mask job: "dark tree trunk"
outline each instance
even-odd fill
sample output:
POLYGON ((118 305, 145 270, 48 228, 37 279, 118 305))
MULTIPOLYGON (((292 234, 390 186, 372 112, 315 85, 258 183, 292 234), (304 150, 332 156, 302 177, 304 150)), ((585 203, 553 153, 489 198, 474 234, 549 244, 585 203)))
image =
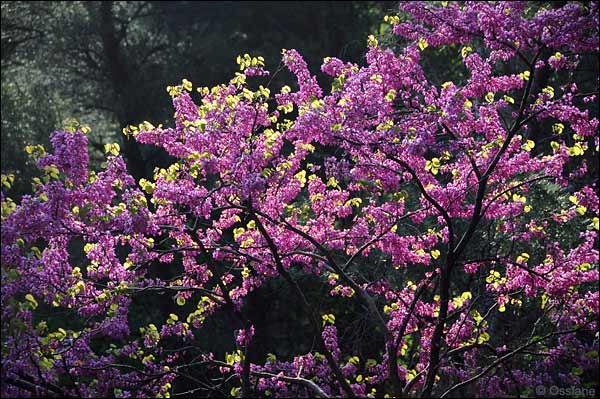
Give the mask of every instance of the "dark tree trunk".
MULTIPOLYGON (((121 127, 139 123, 139 117, 135 111, 135 105, 128 95, 129 89, 131 86, 131 77, 120 55, 120 45, 123 38, 123 32, 117 32, 115 25, 115 21, 112 9, 113 2, 100 2, 100 30, 105 61, 111 88, 114 94, 116 107, 116 117, 121 127)), ((136 180, 146 176, 145 163, 140 150, 140 146, 132 139, 125 139, 123 143, 123 152, 126 158, 129 171, 136 180)))

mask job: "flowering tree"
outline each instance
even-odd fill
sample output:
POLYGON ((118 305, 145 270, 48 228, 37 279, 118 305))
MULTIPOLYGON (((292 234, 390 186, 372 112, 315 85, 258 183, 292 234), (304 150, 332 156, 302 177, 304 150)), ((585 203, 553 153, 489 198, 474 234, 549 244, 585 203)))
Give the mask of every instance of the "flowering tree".
MULTIPOLYGON (((34 181, 34 193, 16 204, 2 193, 2 396, 177 396, 182 395, 391 397, 473 395, 530 395, 535 385, 585 385, 596 380, 598 365, 598 206, 597 167, 586 163, 598 155, 597 83, 583 92, 577 67, 598 53, 598 2, 546 8, 521 2, 401 3, 401 13, 385 20, 406 45, 396 54, 369 36, 365 67, 326 57, 321 70, 333 79, 331 91, 325 95, 298 52, 285 49, 278 73, 285 67, 298 78, 295 90, 285 85, 273 97, 262 57, 238 56, 240 71, 227 85, 198 89, 200 101, 193 101, 191 81, 168 89, 175 109, 175 127, 156 127, 148 122, 123 129, 129 140, 161 147, 175 159, 169 167, 156 169, 153 179, 136 182, 127 172, 117 144, 106 144, 107 159, 100 172, 89 172, 86 129, 75 125, 52 135, 53 152, 47 155, 41 146, 27 147, 43 174, 34 181), (281 280, 301 305, 313 349, 286 359, 256 352, 258 331, 244 308, 250 294, 272 280, 281 280), (421 60, 443 48, 456 55, 466 72, 464 81, 430 82, 421 60), (376 350, 354 353, 339 333, 351 328, 337 311, 353 306, 373 333, 376 350), (221 334, 206 327, 219 312, 233 316, 237 349, 218 357, 219 348, 203 348, 200 335, 221 334), (135 326, 133 312, 149 295, 171 303, 174 310, 151 323, 135 326), (306 275, 316 277, 336 306, 325 308, 298 278, 306 275)), ((12 177, 3 176, 3 185, 10 188, 12 177)))

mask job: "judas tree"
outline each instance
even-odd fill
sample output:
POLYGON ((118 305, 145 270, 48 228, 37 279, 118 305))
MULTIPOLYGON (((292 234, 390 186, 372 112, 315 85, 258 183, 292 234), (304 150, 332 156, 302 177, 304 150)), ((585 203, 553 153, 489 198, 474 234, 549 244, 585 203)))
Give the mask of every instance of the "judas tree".
MULTIPOLYGON (((168 88, 175 110, 173 127, 154 126, 149 122, 123 129, 128 139, 163 148, 174 161, 149 179, 133 180, 115 144, 106 144, 106 161, 101 171, 88 171, 87 127, 72 126, 51 135, 52 153, 39 146, 26 147, 42 172, 33 182, 34 193, 17 204, 2 194, 2 396, 269 396, 372 397, 533 395, 535 386, 595 387, 598 365, 598 194, 596 161, 599 141, 597 111, 598 2, 548 7, 521 2, 401 3, 400 14, 384 18, 400 44, 394 51, 369 36, 365 66, 327 57, 320 69, 332 78, 331 90, 323 91, 298 52, 284 49, 281 66, 272 73, 265 70, 263 57, 239 56, 240 71, 226 84, 194 90, 189 80, 168 88), (248 303, 252 295, 274 281, 281 283, 273 295, 295 298, 311 348, 287 357, 265 352, 260 326, 254 322, 248 303), (465 77, 443 82, 430 81, 424 60, 436 54, 449 54, 465 77), (204 345, 213 336, 223 334, 212 321, 226 313, 234 335, 227 350, 204 345), (285 68, 295 75, 298 83, 276 89, 269 84, 285 68), (347 337, 360 320, 369 338, 360 343, 347 337), (586 80, 582 65, 592 65, 594 75, 586 80), (139 324, 141 312, 155 315, 139 324)), ((4 176, 3 184, 10 188, 11 176, 4 176)))

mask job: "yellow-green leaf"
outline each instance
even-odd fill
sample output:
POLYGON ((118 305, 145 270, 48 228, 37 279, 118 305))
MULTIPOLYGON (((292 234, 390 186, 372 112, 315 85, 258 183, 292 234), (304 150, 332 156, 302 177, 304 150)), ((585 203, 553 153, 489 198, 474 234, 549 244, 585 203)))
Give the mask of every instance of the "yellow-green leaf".
POLYGON ((33 309, 36 309, 38 307, 38 303, 35 299, 32 294, 27 294, 26 293, 25 298, 31 305, 33 309))
POLYGON ((560 123, 555 123, 554 125, 553 123, 552 129, 553 133, 554 133, 559 135, 563 133, 564 129, 564 124, 560 123))

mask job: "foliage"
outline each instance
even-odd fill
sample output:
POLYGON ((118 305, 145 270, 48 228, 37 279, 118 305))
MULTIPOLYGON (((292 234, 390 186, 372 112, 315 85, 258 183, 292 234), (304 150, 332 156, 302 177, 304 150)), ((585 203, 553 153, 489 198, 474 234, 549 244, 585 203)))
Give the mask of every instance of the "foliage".
MULTIPOLYGON (((365 66, 328 56, 320 69, 333 80, 327 95, 297 50, 283 50, 281 66, 269 73, 263 57, 246 54, 238 56, 239 70, 227 84, 195 89, 189 79, 168 88, 175 111, 174 127, 147 122, 123 128, 126 139, 163 149, 175 162, 138 181, 129 174, 118 143, 105 144, 106 161, 98 172, 89 172, 88 129, 74 124, 51 135, 52 153, 39 146, 26 147, 40 171, 33 196, 24 196, 18 205, 2 193, 2 396, 168 396, 174 395, 255 396, 530 396, 537 385, 597 387, 598 353, 598 169, 589 163, 598 157, 597 87, 582 92, 578 65, 598 52, 598 2, 553 7, 519 2, 409 2, 383 21, 406 44, 392 51, 370 35, 365 66), (287 313, 311 342, 292 354, 271 353, 258 320, 275 312, 287 313), (431 53, 452 55, 454 81, 432 82, 423 67, 431 53), (259 293, 271 292, 273 303, 258 316, 250 304, 259 293), (210 337, 226 335, 232 327, 237 331, 226 352, 210 345, 210 337), (297 84, 274 89, 275 78, 286 67, 297 79, 297 84), (279 298, 295 297, 294 307, 279 298)), ((15 178, 3 175, 2 185, 9 189, 15 178)))
MULTIPOLYGON (((122 127, 148 118, 164 124, 172 121, 169 99, 163 95, 165 82, 179 81, 183 76, 212 85, 228 79, 235 69, 231 62, 232 55, 242 52, 258 52, 274 63, 281 49, 302 43, 302 52, 312 66, 317 67, 323 56, 335 54, 356 62, 364 55, 362 40, 375 20, 381 19, 385 2, 329 2, 308 4, 301 2, 282 3, 212 2, 111 2, 75 1, 71 2, 2 2, 2 73, 3 107, 6 99, 12 112, 2 112, 3 173, 15 173, 29 181, 35 171, 33 167, 10 155, 21 151, 25 145, 38 143, 50 131, 60 128, 63 119, 74 118, 94 127, 90 140, 92 167, 99 167, 103 143, 117 140, 120 144, 129 170, 136 179, 151 176, 152 166, 169 162, 157 148, 140 146, 136 142, 123 140, 117 133, 122 127), (306 35, 305 26, 311 26, 310 35, 306 35), (21 106, 27 100, 31 106, 21 106)), ((15 187, 16 195, 28 193, 28 184, 15 187)))

